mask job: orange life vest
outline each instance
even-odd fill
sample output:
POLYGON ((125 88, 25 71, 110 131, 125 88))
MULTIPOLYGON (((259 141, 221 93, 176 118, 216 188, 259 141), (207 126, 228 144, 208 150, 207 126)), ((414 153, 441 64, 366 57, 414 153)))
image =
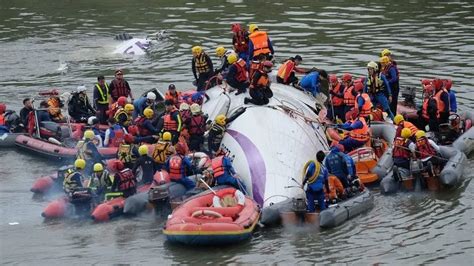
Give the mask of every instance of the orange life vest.
MULTIPOLYGON (((256 85, 257 88, 264 88, 269 86, 270 82, 269 78, 267 73, 261 70, 258 71, 262 74, 261 75, 260 78, 257 80, 256 85)), ((254 86, 251 86, 251 88, 254 88, 254 86)))
POLYGON ((170 179, 174 180, 178 180, 182 178, 183 174, 182 160, 181 156, 177 155, 173 155, 169 160, 169 175, 170 179))
POLYGON ((175 107, 171 112, 166 113, 164 116, 164 125, 163 127, 164 131, 177 131, 178 129, 178 122, 173 119, 172 116, 177 111, 175 107))
POLYGON ((258 71, 262 70, 263 68, 263 64, 259 61, 251 61, 249 72, 249 76, 250 80, 253 80, 254 74, 258 71))
POLYGON ((408 147, 410 143, 410 141, 401 137, 396 137, 394 141, 393 152, 392 158, 400 158, 409 159, 410 157, 410 151, 408 147))
POLYGON ((421 137, 423 138, 419 138, 416 142, 417 154, 417 158, 424 159, 429 157, 434 156, 437 154, 436 150, 431 146, 427 138, 425 137, 421 137))
POLYGON ((358 120, 362 122, 363 126, 361 129, 356 129, 349 131, 349 135, 352 139, 363 142, 367 142, 370 138, 369 132, 369 128, 364 117, 359 117, 358 120))
POLYGON ((253 51, 253 55, 251 56, 255 57, 261 54, 268 54, 271 52, 269 48, 268 40, 268 36, 266 32, 264 31, 254 31, 248 38, 252 41, 254 50, 253 51))
POLYGON ((397 129, 397 136, 400 136, 401 132, 403 128, 407 128, 410 129, 411 133, 411 136, 414 136, 418 130, 418 129, 415 125, 410 122, 406 121, 402 121, 399 125, 397 129))
POLYGON ((288 82, 288 79, 293 71, 295 67, 295 62, 289 59, 288 58, 280 67, 277 73, 277 76, 281 78, 285 84, 288 82))
POLYGON ((246 68, 246 64, 245 60, 241 59, 239 59, 234 65, 236 66, 237 70, 236 76, 236 80, 240 82, 244 82, 248 81, 248 73, 246 68))
POLYGON ((0 126, 4 126, 6 124, 5 119, 5 114, 1 114, 0 117, 0 126))
POLYGON ((428 105, 429 101, 431 98, 430 96, 429 98, 425 98, 423 101, 422 108, 422 117, 427 120, 429 119, 428 110, 428 105))
POLYGON ((135 188, 136 186, 136 181, 133 174, 132 170, 128 168, 124 169, 118 173, 120 183, 119 184, 119 189, 120 191, 124 191, 135 188))
MULTIPOLYGON (((344 105, 344 98, 343 98, 333 95, 332 98, 332 103, 335 107, 344 105)), ((336 86, 331 89, 334 93, 338 95, 341 94, 342 90, 341 92, 342 87, 340 82, 336 86)))
POLYGON ((364 104, 361 108, 359 114, 365 117, 371 114, 371 110, 373 106, 370 97, 367 93, 360 93, 362 94, 358 94, 355 99, 355 109, 358 110, 359 110, 358 102, 358 98, 361 97, 364 99, 364 104))
POLYGON ((213 159, 212 160, 211 166, 215 177, 217 178, 221 176, 225 173, 225 169, 223 165, 223 160, 224 156, 221 155, 213 159))
MULTIPOLYGON (((436 93, 434 96, 435 99, 437 104, 437 117, 439 118, 441 113, 445 108, 446 107, 444 102, 442 101, 441 96, 443 92, 447 93, 448 95, 448 100, 449 98, 449 94, 446 89, 442 89, 437 92, 436 93)), ((449 107, 448 105, 448 109, 449 111, 449 107)), ((449 105, 449 102, 448 103, 449 105)))
POLYGON ((177 94, 173 95, 169 92, 171 91, 167 91, 165 94, 165 100, 168 100, 172 101, 174 105, 177 105, 179 103, 180 93, 181 92, 177 92, 175 93, 177 94))
POLYGON ((344 99, 343 101, 346 106, 354 106, 355 104, 355 95, 354 97, 353 92, 354 86, 349 86, 351 87, 345 88, 344 93, 344 99))
POLYGON ((113 103, 110 107, 108 111, 108 115, 110 119, 111 118, 114 117, 119 108, 121 108, 121 105, 120 107, 116 101, 115 103, 113 103))

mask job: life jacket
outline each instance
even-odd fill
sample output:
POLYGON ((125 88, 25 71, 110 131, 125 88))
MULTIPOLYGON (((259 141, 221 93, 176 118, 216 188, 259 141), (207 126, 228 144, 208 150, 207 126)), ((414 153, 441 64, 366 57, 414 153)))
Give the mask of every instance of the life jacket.
POLYGON ((125 191, 136 188, 136 182, 135 178, 131 169, 127 168, 122 170, 118 173, 117 174, 119 178, 119 188, 118 186, 119 191, 125 191))
POLYGON ((192 135, 202 135, 206 131, 205 126, 205 118, 201 115, 196 115, 198 116, 193 116, 190 118, 189 133, 192 135))
POLYGON ((240 59, 235 63, 234 64, 237 69, 237 72, 235 77, 238 82, 244 82, 248 81, 248 74, 245 60, 241 59, 240 59))
POLYGON ((134 156, 132 152, 134 145, 123 143, 121 143, 118 148, 117 153, 117 158, 124 163, 131 163, 135 161, 136 161, 136 157, 134 156))
MULTIPOLYGON (((332 95, 332 105, 336 107, 344 105, 344 98, 341 98, 334 95, 332 95)), ((337 95, 341 94, 343 87, 341 83, 338 83, 336 86, 331 89, 334 93, 339 94, 337 95)))
POLYGON ((114 147, 119 147, 122 142, 123 142, 124 136, 125 134, 123 129, 118 125, 114 125, 114 127, 110 129, 114 130, 113 131, 113 136, 110 140, 109 142, 109 146, 114 147))
POLYGON ((235 33, 234 34, 233 38, 234 42, 234 48, 237 53, 244 52, 248 51, 248 40, 245 35, 246 35, 246 32, 244 31, 240 31, 235 33))
POLYGON ((126 85, 125 80, 119 81, 118 79, 114 79, 112 82, 114 89, 111 93, 111 96, 115 99, 117 99, 122 96, 127 97, 128 97, 129 93, 129 91, 126 85))
POLYGON ((173 96, 168 90, 165 94, 165 100, 169 100, 172 101, 174 105, 177 105, 179 102, 179 100, 181 96, 180 92, 176 92, 175 96, 174 94, 173 96))
POLYGON ((27 126, 28 134, 31 136, 35 133, 36 125, 35 111, 32 111, 28 113, 28 119, 27 117, 28 124, 27 126))
MULTIPOLYGON (((399 125, 400 133, 403 128, 407 128, 410 129, 411 133, 411 136, 414 136, 418 130, 418 129, 415 125, 410 122, 406 121, 402 121, 399 125)), ((398 133, 398 130, 397 131, 398 133)))
POLYGON ((97 103, 102 104, 108 104, 109 100, 108 99, 108 95, 110 94, 108 85, 107 84, 107 83, 104 84, 105 88, 105 93, 102 87, 98 83, 95 85, 99 93, 99 98, 97 99, 97 103))
POLYGON ((108 113, 108 117, 110 118, 114 117, 119 108, 123 108, 119 106, 117 102, 116 102, 112 104, 107 112, 108 113))
POLYGON ((74 189, 82 187, 82 183, 78 183, 77 180, 71 178, 77 174, 81 175, 80 173, 75 171, 72 169, 67 169, 65 175, 63 182, 63 186, 66 192, 69 192, 74 189))
POLYGON ((263 69, 263 65, 260 61, 256 60, 252 60, 250 65, 249 72, 249 77, 252 82, 254 76, 257 71, 259 71, 263 69))
POLYGON ((416 142, 416 147, 418 152, 415 154, 417 154, 417 158, 422 159, 429 158, 427 157, 435 156, 437 153, 435 149, 431 146, 427 138, 425 137, 421 137, 423 138, 419 138, 416 142))
POLYGON ((213 139, 209 139, 210 142, 216 145, 219 145, 224 137, 226 127, 218 125, 217 123, 213 123, 211 127, 210 132, 217 132, 217 134, 215 134, 213 139))
POLYGON ((87 144, 90 143, 82 140, 81 140, 76 144, 77 154, 77 159, 82 159, 87 161, 88 160, 92 159, 91 155, 87 153, 87 144))
POLYGON ((207 60, 206 60, 208 56, 203 52, 202 53, 194 58, 195 61, 194 62, 197 73, 201 74, 202 73, 206 73, 210 71, 210 67, 207 62, 207 60))
MULTIPOLYGON (((448 94, 448 99, 449 99, 449 93, 448 93, 446 89, 442 88, 444 89, 439 90, 434 96, 435 101, 436 99, 437 107, 437 117, 439 118, 441 113, 445 110, 445 103, 442 101, 441 96, 443 93, 444 92, 448 94)), ((448 112, 450 108, 448 105, 448 107, 448 112)), ((449 100, 448 100, 448 104, 449 106, 449 101, 449 100)))
POLYGON ((175 113, 177 111, 175 107, 171 112, 166 113, 164 116, 164 123, 163 127, 164 131, 177 131, 178 129, 178 122, 176 121, 172 118, 175 113))
POLYGON ((430 98, 425 98, 423 102, 422 109, 422 116, 425 120, 429 120, 430 112, 430 108, 436 109, 436 117, 439 118, 440 118, 440 112, 437 110, 439 110, 437 106, 438 106, 438 101, 432 96, 428 97, 430 98))
POLYGON ((183 161, 182 157, 178 155, 173 155, 175 156, 170 157, 169 162, 169 175, 170 179, 174 180, 178 180, 181 179, 184 173, 183 164, 182 166, 183 161))
POLYGON ((391 63, 388 63, 385 67, 382 72, 389 80, 393 78, 390 75, 390 70, 391 68, 395 68, 397 77, 398 80, 399 78, 399 72, 398 67, 390 62, 391 63))
POLYGON ((393 152, 392 157, 394 158, 398 158, 409 159, 410 157, 410 151, 408 147, 410 143, 410 141, 401 137, 396 137, 394 141, 393 152))
POLYGON ((276 75, 282 79, 283 79, 283 83, 286 84, 288 81, 288 79, 293 71, 295 67, 295 62, 292 60, 288 59, 281 65, 276 75))
POLYGON ((354 86, 350 86, 350 87, 344 89, 344 97, 343 101, 346 106, 350 106, 350 107, 355 105, 355 102, 356 96, 353 95, 353 92, 354 86))
POLYGON ((143 125, 145 121, 148 118, 142 117, 140 116, 135 119, 135 121, 134 121, 138 128, 140 136, 147 136, 151 135, 151 132, 147 129, 143 125))
POLYGON ((260 30, 252 33, 249 37, 253 44, 253 55, 251 56, 255 57, 261 54, 268 54, 271 52, 269 48, 268 37, 267 33, 264 31, 260 31, 260 30))
POLYGON ((370 97, 367 93, 361 93, 356 96, 355 105, 355 109, 358 110, 359 110, 358 102, 358 98, 361 97, 364 99, 364 104, 361 108, 359 114, 365 117, 366 117, 371 114, 371 110, 373 106, 370 97))
POLYGON ((106 170, 103 170, 100 176, 98 176, 94 173, 91 178, 88 185, 89 188, 104 188, 109 191, 110 191, 114 180, 113 176, 106 170))
POLYGON ((352 139, 363 142, 367 142, 370 138, 369 132, 369 128, 364 117, 359 117, 358 120, 362 122, 363 126, 361 129, 356 129, 349 131, 349 135, 352 139))
POLYGON ((0 117, 0 126, 2 126, 6 125, 5 118, 5 114, 1 114, 0 117))
POLYGON ((226 169, 225 168, 223 164, 224 155, 223 157, 222 155, 212 159, 211 165, 214 175, 215 178, 217 178, 223 175, 224 175, 226 169))
POLYGON ((51 116, 53 119, 54 120, 61 120, 65 117, 61 114, 60 101, 57 97, 52 97, 48 99, 48 107, 49 105, 48 111, 51 116))
MULTIPOLYGON (((121 123, 121 120, 120 122, 119 118, 121 115, 125 115, 127 117, 126 120, 127 121, 131 121, 129 120, 131 119, 129 114, 125 111, 125 109, 121 107, 121 108, 118 109, 115 114, 114 117, 116 119, 117 123, 121 123)), ((128 123, 126 122, 125 121, 124 125, 128 125, 128 123)))
POLYGON ((169 155, 170 157, 171 153, 169 149, 169 148, 171 145, 171 143, 169 142, 159 141, 155 144, 153 152, 152 157, 156 163, 161 164, 165 163, 169 155))
MULTIPOLYGON (((270 85, 270 81, 267 73, 261 70, 258 71, 262 74, 256 83, 256 88, 263 88, 268 87, 270 85)), ((254 86, 251 86, 251 88, 255 88, 254 86)))
POLYGON ((375 82, 372 82, 372 78, 370 77, 369 76, 366 80, 367 83, 368 93, 373 94, 373 95, 383 91, 384 87, 384 83, 380 77, 378 75, 375 79, 375 82))

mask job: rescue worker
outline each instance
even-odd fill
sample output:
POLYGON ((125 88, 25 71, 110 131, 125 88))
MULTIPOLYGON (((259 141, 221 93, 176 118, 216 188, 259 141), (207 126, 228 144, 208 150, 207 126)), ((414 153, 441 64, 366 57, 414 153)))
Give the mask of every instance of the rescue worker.
POLYGON ((187 103, 184 102, 179 105, 179 113, 182 121, 184 122, 188 120, 191 116, 192 115, 190 109, 190 107, 188 103, 187 103))
POLYGON ((369 95, 361 90, 362 87, 363 89, 363 84, 360 82, 355 82, 354 85, 354 90, 358 92, 358 95, 356 96, 355 103, 354 107, 357 112, 359 116, 366 118, 371 114, 374 106, 373 105, 369 95))
POLYGON ((165 100, 171 101, 176 107, 178 107, 181 100, 181 93, 176 90, 176 86, 174 84, 170 84, 168 88, 168 90, 165 94, 165 100))
POLYGON ((155 127, 154 128, 153 122, 152 120, 154 115, 154 111, 150 108, 146 108, 143 112, 143 116, 138 117, 135 121, 136 126, 137 126, 139 131, 139 135, 145 137, 143 136, 158 135, 160 130, 155 127))
POLYGON ((201 151, 202 146, 204 142, 204 134, 206 130, 206 118, 201 111, 201 107, 195 103, 190 106, 192 116, 185 121, 186 126, 188 130, 190 136, 189 141, 189 147, 190 151, 196 152, 201 151))
POLYGON ((148 92, 146 96, 147 97, 141 97, 137 99, 133 102, 134 108, 133 114, 133 118, 134 120, 139 116, 143 116, 145 108, 150 108, 152 111, 154 108, 156 98, 156 94, 152 92, 148 92))
POLYGON ((401 136, 401 132, 403 128, 408 128, 410 131, 411 132, 410 137, 413 142, 415 139, 415 134, 417 133, 418 129, 414 124, 408 121, 405 121, 405 120, 403 116, 404 115, 398 114, 394 117, 393 123, 397 126, 395 138, 401 136))
POLYGON ((241 181, 235 177, 236 173, 233 167, 231 159, 222 152, 217 152, 218 156, 212 159, 210 168, 212 169, 212 172, 217 185, 227 185, 243 191, 246 193, 245 187, 241 181))
POLYGON ((268 75, 272 70, 273 64, 269 61, 265 61, 263 64, 263 69, 256 72, 252 80, 249 93, 252 98, 244 98, 244 104, 251 103, 257 105, 265 105, 269 103, 269 99, 273 96, 273 94, 270 88, 270 80, 268 75))
POLYGON ((0 134, 9 133, 10 131, 7 125, 5 117, 6 107, 7 106, 3 103, 0 103, 0 134))
POLYGON ((121 125, 117 124, 115 118, 109 118, 108 122, 110 127, 106 130, 104 140, 104 144, 103 142, 104 147, 118 147, 122 141, 124 136, 127 132, 121 125))
POLYGON ((237 23, 233 24, 232 23, 231 29, 233 33, 232 44, 233 42, 233 47, 234 51, 238 54, 238 57, 246 61, 248 57, 248 53, 249 33, 244 29, 242 29, 241 24, 237 23))
POLYGON ((73 93, 71 98, 68 104, 68 110, 69 114, 75 121, 79 122, 86 123, 88 118, 91 116, 95 116, 96 112, 91 105, 86 93, 86 87, 82 85, 77 87, 76 92, 73 93))
POLYGON ((94 107, 97 112, 97 116, 101 124, 106 124, 107 122, 107 112, 109 109, 109 104, 111 101, 109 88, 105 80, 105 77, 101 75, 97 77, 97 82, 94 87, 93 94, 93 99, 94 107))
POLYGON ((448 123, 449 121, 450 108, 449 95, 448 91, 444 88, 443 83, 443 81, 439 79, 435 79, 432 83, 433 83, 435 89, 435 93, 434 98, 436 101, 436 116, 435 118, 432 114, 429 118, 435 120, 436 118, 438 122, 438 126, 440 124, 448 123))
POLYGON ((399 71, 396 65, 391 62, 390 58, 386 55, 381 57, 380 61, 382 74, 385 76, 388 82, 392 94, 392 98, 390 102, 390 107, 391 111, 393 114, 397 113, 397 109, 399 90, 400 92, 399 79, 399 71))
POLYGON ((174 147, 171 142, 172 136, 170 132, 164 132, 162 135, 161 140, 158 141, 154 146, 152 156, 154 160, 156 167, 156 171, 160 171, 169 157, 175 153, 175 151, 174 147))
POLYGON ((342 152, 338 147, 338 145, 332 145, 329 154, 326 156, 324 164, 330 174, 334 175, 340 180, 342 184, 345 189, 350 188, 352 181, 357 179, 357 174, 355 164, 351 156, 342 152))
POLYGON ((297 73, 301 74, 305 74, 307 71, 296 66, 300 65, 303 60, 301 56, 299 55, 294 56, 296 57, 290 57, 289 59, 285 60, 278 70, 276 79, 277 83, 286 84, 284 85, 296 84, 298 83, 298 79, 295 74, 297 73))
POLYGON ((61 112, 61 109, 64 105, 60 98, 60 97, 57 96, 57 90, 53 90, 53 95, 47 100, 48 104, 48 111, 52 120, 58 123, 63 123, 67 121, 61 112))
MULTIPOLYGON (((344 96, 343 100, 345 108, 345 113, 349 112, 350 110, 354 108, 355 102, 355 97, 356 97, 358 93, 354 90, 354 85, 352 81, 352 75, 348 73, 344 73, 342 77, 342 81, 344 84, 344 90, 343 94, 344 96)), ((343 122, 345 122, 345 117, 342 117, 343 122)), ((363 85, 361 82, 362 87, 361 91, 363 89, 363 85)))
POLYGON ((99 120, 94 116, 90 116, 87 123, 89 129, 93 131, 95 136, 94 140, 99 142, 95 145, 98 147, 103 147, 103 143, 105 136, 105 132, 101 131, 99 127, 99 120))
POLYGON ((135 194, 136 193, 137 183, 136 177, 133 174, 132 170, 128 168, 125 168, 124 164, 120 161, 116 162, 116 167, 118 171, 114 176, 114 180, 112 186, 112 193, 106 193, 106 199, 110 195, 115 197, 122 196, 126 198, 135 194))
POLYGON ((195 186, 195 182, 188 177, 190 175, 194 172, 194 168, 189 158, 185 156, 182 153, 181 149, 176 149, 176 154, 169 157, 165 164, 165 169, 169 174, 169 176, 172 182, 176 182, 181 184, 188 190, 192 190, 195 186))
POLYGON ((127 103, 123 108, 119 108, 115 114, 114 117, 118 124, 119 124, 124 127, 126 127, 131 124, 133 112, 134 110, 134 106, 131 104, 127 103))
POLYGON ((94 163, 99 163, 103 160, 102 156, 99 152, 95 143, 94 144, 95 135, 92 130, 85 130, 83 139, 76 144, 77 154, 76 158, 85 160, 88 166, 85 170, 85 174, 91 174, 94 163))
POLYGON ((452 113, 456 113, 457 111, 457 107, 456 92, 450 88, 452 88, 452 80, 450 79, 444 79, 443 81, 443 85, 446 90, 448 91, 449 97, 450 112, 452 113))
POLYGON ((84 179, 83 172, 86 166, 86 161, 82 159, 76 159, 74 163, 74 169, 70 169, 66 170, 65 176, 63 182, 63 188, 66 194, 67 194, 70 198, 76 189, 84 187, 83 186, 83 181, 84 179))
POLYGON ((220 147, 221 142, 224 136, 224 134, 226 130, 226 122, 227 118, 224 114, 220 114, 215 118, 214 122, 209 130, 208 139, 208 147, 209 153, 214 153, 218 151, 220 147))
POLYGON ((424 95, 424 97, 421 110, 418 112, 419 116, 424 123, 422 124, 424 125, 428 124, 429 126, 430 131, 437 132, 439 131, 439 128, 437 116, 437 102, 435 98, 434 97, 434 89, 432 85, 430 84, 426 84, 428 85, 423 85, 424 95))
POLYGON ((251 60, 258 60, 259 55, 264 55, 267 60, 271 60, 274 54, 274 50, 270 39, 266 31, 260 31, 256 24, 250 24, 249 27, 250 36, 249 34, 248 52, 249 56, 247 60, 247 64, 249 64, 251 60))
POLYGON ((88 187, 92 189, 92 190, 98 197, 99 198, 103 198, 103 197, 106 193, 110 192, 112 187, 113 181, 113 176, 111 175, 110 174, 108 170, 103 167, 102 163, 96 163, 93 167, 93 173, 89 181, 88 187))
POLYGON ((343 152, 347 153, 358 148, 363 146, 366 142, 370 140, 369 126, 368 126, 365 118, 360 116, 352 122, 347 122, 343 124, 336 124, 336 128, 339 128, 344 130, 349 131, 347 135, 344 139, 340 140, 339 142, 344 148, 343 152))
POLYGON ((192 70, 197 86, 197 91, 202 91, 206 89, 206 85, 208 81, 213 75, 213 66, 212 61, 208 55, 204 52, 201 46, 193 46, 192 49, 193 58, 192 61, 192 70))
POLYGON ((119 146, 117 151, 117 155, 116 157, 123 163, 126 168, 132 168, 135 162, 139 156, 138 151, 137 144, 136 146, 134 137, 130 134, 125 134, 124 138, 122 142, 119 146))
POLYGON ((266 60, 267 61, 266 57, 264 54, 260 54, 257 58, 256 60, 252 60, 250 64, 250 66, 248 62, 247 63, 249 70, 249 78, 250 82, 252 82, 254 75, 259 71, 263 70, 263 64, 266 60))
POLYGON ((28 119, 29 113, 33 111, 34 110, 33 107, 32 102, 30 98, 25 98, 23 101, 23 103, 24 107, 20 110, 20 114, 21 122, 25 128, 28 124, 28 119))
POLYGON ((367 64, 368 70, 368 75, 366 81, 366 85, 363 91, 367 93, 371 96, 372 103, 375 107, 378 104, 380 104, 385 112, 389 115, 389 117, 393 120, 394 116, 390 108, 389 104, 392 100, 392 95, 390 86, 384 74, 378 73, 379 68, 378 64, 372 61, 367 64))
MULTIPOLYGON (((329 203, 333 204, 337 203, 340 199, 344 199, 346 196, 344 187, 339 178, 334 175, 329 175, 324 187, 325 200, 329 203)), ((316 155, 317 160, 320 164, 324 165, 325 163, 326 154, 322 151, 318 151, 316 155)))
POLYGON ((345 87, 338 80, 337 76, 335 75, 329 75, 330 90, 331 100, 330 99, 331 108, 328 108, 328 112, 327 117, 331 120, 336 120, 336 118, 343 119, 344 119, 345 115, 344 95, 344 91, 345 87))
POLYGON ((434 175, 433 166, 440 166, 444 163, 439 158, 440 147, 432 140, 426 137, 426 133, 420 129, 416 134, 416 151, 415 153, 417 158, 422 160, 424 166, 428 168, 428 173, 432 176, 434 175))
POLYGON ((134 100, 130 86, 128 82, 123 77, 123 71, 119 69, 118 68, 115 72, 115 77, 111 82, 109 85, 109 89, 111 97, 113 102, 117 101, 119 97, 126 97, 124 98, 130 97, 131 102, 135 101, 134 100))
POLYGON ((307 206, 307 212, 315 212, 316 210, 314 201, 317 199, 320 211, 326 209, 324 189, 325 184, 327 183, 328 177, 328 172, 324 165, 319 162, 314 160, 309 160, 306 164, 303 170, 304 177, 303 186, 307 184, 306 192, 307 206))
POLYGON ((221 74, 224 79, 226 78, 230 64, 228 62, 228 56, 232 54, 236 54, 231 50, 228 50, 223 47, 224 46, 218 46, 215 51, 217 56, 221 62, 221 63, 218 68, 215 69, 214 74, 221 74))
POLYGON ((249 81, 247 69, 245 60, 239 58, 234 54, 230 54, 227 58, 229 65, 230 65, 226 80, 229 85, 237 90, 236 95, 243 93, 245 93, 250 84, 249 81))
POLYGON ((167 100, 166 99, 165 104, 166 111, 163 117, 163 127, 162 132, 166 131, 171 133, 172 135, 172 144, 175 145, 178 141, 179 136, 183 125, 181 117, 179 113, 179 112, 171 101, 167 100))
POLYGON ((415 152, 416 148, 416 144, 410 140, 411 132, 409 128, 403 128, 401 132, 401 136, 395 138, 393 146, 393 151, 392 156, 395 166, 403 168, 410 170, 410 159, 415 152))
POLYGON ((306 91, 309 91, 315 98, 318 93, 322 92, 321 85, 321 81, 324 81, 328 79, 328 75, 326 71, 324 70, 320 70, 316 71, 313 71, 306 75, 302 78, 298 85, 303 89, 306 91))
POLYGON ((127 103, 127 98, 123 96, 120 96, 117 101, 111 104, 109 110, 107 111, 108 115, 109 119, 110 118, 114 117, 117 112, 120 108, 124 108, 127 103))
POLYGON ((145 184, 151 184, 156 170, 155 167, 155 163, 153 159, 148 154, 148 146, 144 145, 141 145, 138 149, 139 156, 134 165, 132 169, 133 174, 136 175, 138 168, 141 168, 142 176, 142 183, 145 184))

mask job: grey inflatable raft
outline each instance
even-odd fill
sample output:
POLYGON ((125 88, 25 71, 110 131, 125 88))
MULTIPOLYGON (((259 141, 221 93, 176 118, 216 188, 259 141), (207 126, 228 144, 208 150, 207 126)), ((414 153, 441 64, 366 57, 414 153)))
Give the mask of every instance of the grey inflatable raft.
MULTIPOLYGON (((459 150, 453 147, 447 146, 440 146, 440 156, 448 160, 446 164, 440 174, 439 179, 440 183, 447 187, 451 187, 457 184, 461 180, 465 164, 467 159, 465 154, 459 150)), ((393 178, 393 171, 390 171, 390 173, 384 177, 380 184, 380 189, 383 194, 389 194, 398 192, 401 188, 400 183, 393 178)), ((402 175, 407 175, 409 171, 404 172, 402 168, 400 171, 402 175)))
MULTIPOLYGON (((378 138, 383 139, 388 142, 389 147, 393 146, 393 142, 395 138, 396 131, 396 127, 392 124, 385 122, 372 122, 370 126, 372 133, 372 138, 378 138)), ((393 164, 392 155, 392 148, 388 148, 384 153, 379 159, 375 167, 370 172, 377 174, 380 180, 387 175, 390 171, 393 164)))
POLYGON ((0 148, 12 148, 16 146, 15 144, 15 140, 17 136, 22 135, 24 135, 24 133, 5 133, 0 135, 0 148))
MULTIPOLYGON (((467 155, 474 151, 474 127, 471 127, 453 142, 452 146, 458 149, 467 155)), ((465 111, 460 113, 460 117, 466 120, 470 120, 471 122, 469 123, 474 124, 474 112, 470 111, 465 111)))

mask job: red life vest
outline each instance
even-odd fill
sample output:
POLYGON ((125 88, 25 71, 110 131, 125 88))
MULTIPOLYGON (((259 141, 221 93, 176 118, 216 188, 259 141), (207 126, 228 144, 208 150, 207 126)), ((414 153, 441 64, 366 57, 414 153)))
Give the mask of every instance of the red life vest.
POLYGON ((181 97, 181 93, 180 92, 176 92, 176 93, 177 94, 173 95, 169 92, 171 91, 167 91, 165 94, 165 100, 169 100, 173 102, 174 105, 178 105, 180 97, 181 97))
POLYGON ((393 152, 392 158, 398 158, 409 159, 410 157, 410 151, 408 147, 410 143, 410 141, 401 137, 396 137, 394 141, 393 152))
POLYGON ((245 60, 241 59, 239 59, 234 65, 236 66, 237 70, 236 77, 235 77, 238 82, 244 82, 248 81, 248 73, 246 68, 246 64, 245 60))
POLYGON ((31 137, 34 134, 36 126, 35 113, 36 112, 32 111, 28 113, 28 120, 27 118, 28 123, 27 127, 28 133, 31 137))
POLYGON ((196 115, 198 116, 193 116, 190 118, 189 133, 193 135, 199 135, 204 134, 205 130, 205 120, 203 116, 201 115, 196 115))
POLYGON ((359 114, 365 117, 367 117, 370 113, 371 115, 371 110, 373 106, 370 97, 367 93, 360 93, 362 94, 358 94, 355 99, 355 109, 358 110, 359 110, 358 102, 358 98, 361 97, 364 99, 364 104, 361 108, 359 114))
POLYGON ((171 180, 177 180, 181 179, 183 175, 182 158, 178 155, 173 155, 169 160, 169 176, 171 180))
POLYGON ((0 126, 4 126, 5 124, 5 116, 6 115, 2 114, 0 116, 0 126))
POLYGON ((428 97, 423 100, 422 109, 422 117, 427 120, 429 120, 428 107, 429 101, 434 98, 432 97, 428 97))
POLYGON ((355 95, 354 97, 353 92, 354 86, 349 86, 351 87, 345 88, 344 93, 344 99, 343 101, 346 106, 350 106, 350 107, 355 105, 355 95))
POLYGON ((225 173, 225 168, 223 165, 223 160, 224 156, 221 155, 213 159, 212 160, 211 165, 214 175, 215 178, 217 178, 221 176, 225 173))
POLYGON ((115 78, 112 82, 113 86, 113 90, 111 91, 111 95, 113 99, 117 99, 122 96, 127 97, 129 97, 128 96, 130 92, 127 86, 126 85, 125 80, 122 80, 120 81, 116 79, 115 78))
POLYGON ((131 169, 127 168, 122 170, 118 173, 119 181, 119 189, 120 191, 124 191, 135 188, 136 186, 136 182, 135 178, 131 169))
MULTIPOLYGON (((344 105, 344 98, 339 97, 334 95, 332 95, 332 103, 335 107, 344 105)), ((343 92, 343 88, 340 82, 336 86, 331 89, 334 93, 338 95, 342 93, 343 92)))
POLYGON ((271 52, 269 48, 268 37, 267 33, 264 31, 256 31, 251 34, 250 33, 249 39, 252 41, 253 45, 253 53, 252 57, 255 57, 261 54, 268 54, 271 52))
POLYGON ((295 67, 295 62, 289 59, 288 58, 280 67, 276 75, 282 79, 283 79, 283 83, 286 84, 288 81, 288 79, 293 71, 295 67))
POLYGON ((176 121, 172 118, 175 113, 176 112, 177 112, 176 108, 173 108, 175 109, 170 112, 169 112, 164 115, 164 125, 163 127, 164 131, 177 131, 178 129, 178 122, 176 121))
POLYGON ((235 51, 238 53, 243 52, 247 52, 248 50, 248 40, 245 35, 246 35, 246 32, 242 30, 243 31, 241 31, 234 33, 233 39, 233 43, 235 51))
POLYGON ((349 136, 353 139, 362 142, 367 142, 370 138, 369 132, 369 128, 364 117, 359 117, 358 120, 362 122, 363 126, 361 129, 356 129, 349 131, 349 136))
POLYGON ((119 128, 121 129, 116 129, 113 131, 114 135, 112 139, 111 139, 109 143, 109 147, 119 147, 122 142, 123 142, 124 136, 125 135, 123 129, 119 128))
POLYGON ((139 132, 140 136, 150 136, 151 134, 152 133, 143 126, 145 125, 143 125, 146 119, 145 117, 137 117, 135 120, 135 124, 137 125, 139 132))
POLYGON ((256 85, 257 86, 251 86, 251 88, 257 87, 258 88, 264 88, 269 86, 270 82, 269 77, 268 79, 268 74, 262 70, 259 70, 259 71, 261 74, 260 78, 257 80, 256 85))
POLYGON ((424 159, 429 157, 434 156, 437 154, 436 150, 431 146, 427 138, 425 137, 421 137, 423 138, 419 138, 416 142, 417 154, 417 158, 424 159))

